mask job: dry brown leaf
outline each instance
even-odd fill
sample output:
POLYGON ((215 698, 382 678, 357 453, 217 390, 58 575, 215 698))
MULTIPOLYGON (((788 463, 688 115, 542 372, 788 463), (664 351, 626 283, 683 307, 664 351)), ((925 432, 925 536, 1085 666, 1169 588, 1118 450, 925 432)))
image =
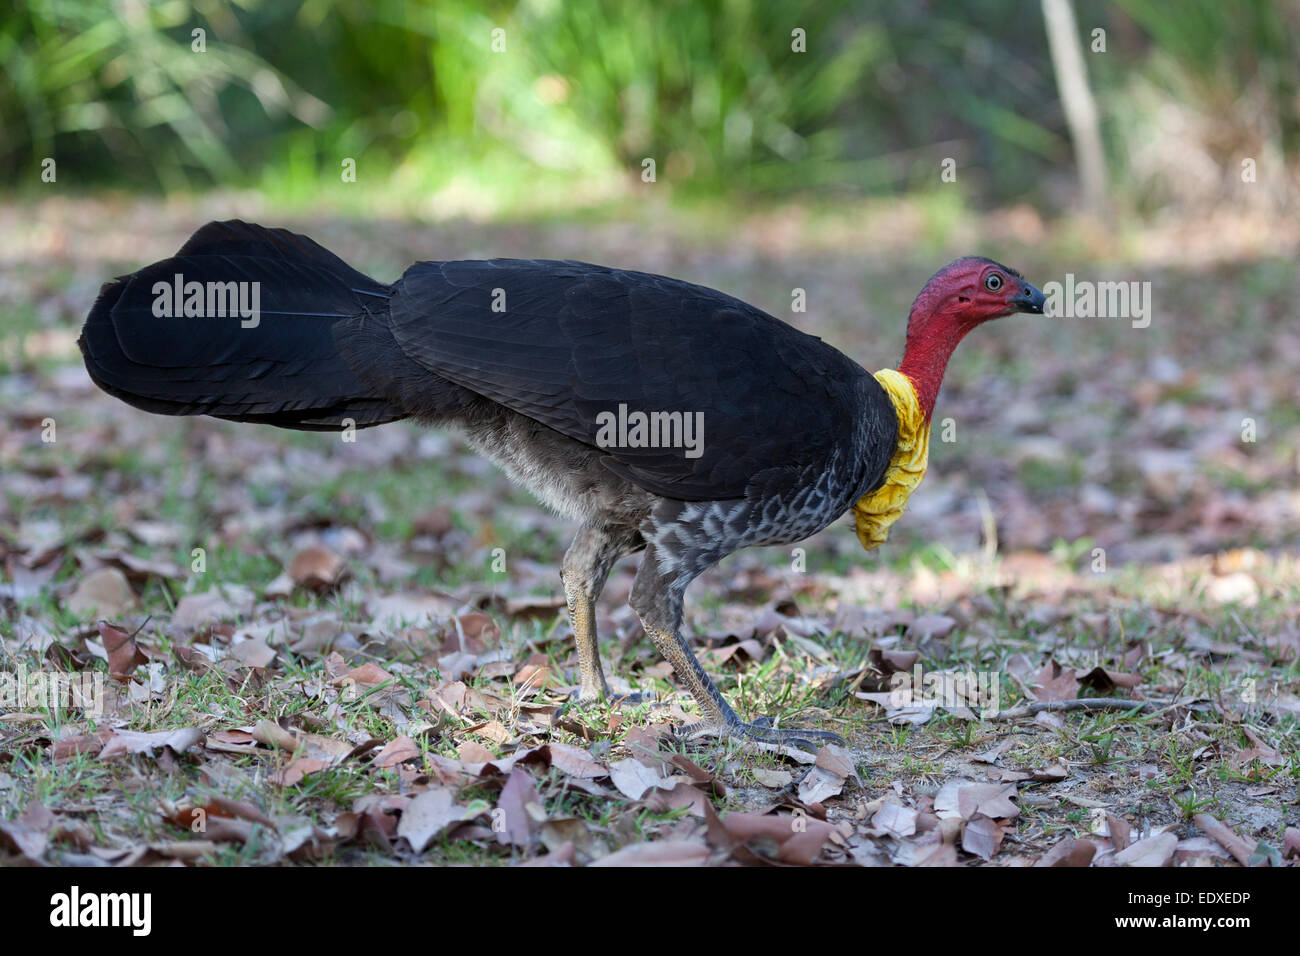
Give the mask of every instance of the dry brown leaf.
POLYGON ((131 608, 135 602, 134 594, 125 575, 116 567, 103 567, 82 578, 65 605, 68 612, 83 620, 96 616, 107 618, 119 617, 131 608))
POLYGON ((238 612, 217 588, 203 593, 186 595, 180 599, 172 616, 172 626, 186 633, 225 620, 233 620, 238 612))
POLYGON ((396 829, 397 836, 406 838, 415 853, 420 854, 434 838, 453 824, 464 819, 465 808, 456 804, 452 792, 443 788, 433 788, 417 795, 405 808, 396 829))
POLYGON ((201 743, 204 735, 198 728, 189 727, 175 730, 152 732, 147 733, 118 729, 113 730, 113 735, 106 743, 99 755, 101 761, 129 754, 145 754, 152 755, 154 751, 164 747, 179 755, 188 749, 201 743))
POLYGON ((185 572, 174 562, 145 559, 120 550, 99 552, 96 557, 99 561, 120 567, 127 575, 130 580, 145 582, 151 577, 176 580, 185 577, 185 572))
POLYGON ((1202 836, 1181 840, 1177 844, 1173 857, 1173 865, 1199 865, 1203 863, 1221 864, 1231 859, 1231 855, 1215 840, 1209 837, 1202 836))
POLYGON ((1254 847, 1229 827, 1210 814, 1198 813, 1193 816, 1193 822, 1209 836, 1218 842, 1243 866, 1249 866, 1254 847))
POLYGON ((1087 840, 1078 840, 1073 837, 1065 837, 1032 865, 1040 867, 1089 867, 1096 852, 1096 846, 1087 840))
POLYGON ((295 785, 308 775, 326 769, 331 765, 329 761, 313 757, 296 757, 272 777, 281 787, 290 787, 295 785))
POLYGON ((962 835, 962 848, 967 852, 979 857, 987 862, 997 853, 1006 832, 993 819, 981 813, 967 820, 962 835))
POLYGON ((545 752, 550 765, 569 776, 585 779, 594 779, 606 776, 610 773, 604 766, 593 759, 589 753, 581 748, 563 743, 553 742, 538 748, 538 752, 545 752))
POLYGON ((801 780, 798 789, 799 800, 806 804, 817 804, 831 797, 838 795, 842 791, 845 781, 845 777, 834 773, 820 766, 814 766, 801 780))
POLYGON ((1179 840, 1173 833, 1165 832, 1137 841, 1122 851, 1115 854, 1113 859, 1114 865, 1137 867, 1162 867, 1170 865, 1179 840))
POLYGON ((1014 784, 977 784, 964 781, 951 781, 944 785, 935 797, 934 808, 936 815, 942 819, 971 819, 979 812, 995 819, 1012 819, 1019 815, 1019 809, 1010 800, 1017 793, 1014 784))
POLYGON ((367 690, 386 682, 394 680, 394 676, 373 662, 368 662, 350 670, 340 677, 331 682, 337 686, 354 686, 363 690, 367 690))
POLYGON ((789 786, 793 781, 793 776, 789 771, 781 770, 773 770, 762 768, 754 768, 751 772, 756 782, 765 787, 777 789, 789 786))
POLYGON ((422 626, 437 624, 453 616, 463 603, 446 595, 411 593, 398 593, 378 597, 367 602, 367 609, 373 621, 381 627, 422 626))
POLYGON ((1087 672, 1075 671, 1075 675, 1081 686, 1089 688, 1099 695, 1105 695, 1117 688, 1132 689, 1137 687, 1141 681, 1140 675, 1110 670, 1098 666, 1087 672))
POLYGON ((111 731, 106 729, 95 734, 77 734, 57 740, 52 746, 52 758, 55 763, 65 761, 83 753, 93 756, 101 752, 106 742, 111 736, 111 731))
POLYGON ((527 848, 532 842, 545 815, 533 778, 525 769, 513 769, 498 799, 498 809, 503 811, 499 824, 494 814, 494 829, 498 843, 507 843, 527 848))
POLYGON ((387 768, 396 766, 408 760, 419 758, 422 752, 420 748, 411 738, 404 736, 399 736, 393 740, 387 743, 374 758, 372 765, 377 768, 387 768))
POLYGON ((756 849, 761 849, 763 843, 775 844, 778 848, 777 856, 784 862, 809 866, 819 855, 834 828, 825 822, 811 818, 804 814, 792 815, 772 815, 732 812, 720 820, 730 838, 739 843, 745 843, 756 849))
POLYGON ((346 569, 343 559, 331 550, 319 545, 313 545, 302 550, 294 557, 288 570, 289 575, 298 586, 322 593, 330 590, 340 583, 346 569))
POLYGON ((681 754, 669 754, 668 758, 671 765, 684 774, 695 784, 699 786, 712 796, 721 798, 727 796, 727 789, 725 784, 711 773, 681 754))
POLYGON ((916 828, 918 813, 915 809, 907 808, 892 802, 884 802, 871 818, 871 826, 876 830, 900 838, 909 837, 916 833, 916 828))
POLYGON ((1126 820, 1108 813, 1106 817, 1108 835, 1114 849, 1117 853, 1127 848, 1131 843, 1131 828, 1126 820))
POLYGON ((230 650, 230 656, 247 667, 268 668, 276 656, 276 651, 260 639, 252 639, 233 644, 230 650))
POLYGON ((303 745, 302 740, 292 732, 281 727, 274 721, 263 719, 254 726, 251 733, 253 739, 269 747, 281 749, 293 753, 297 752, 303 745))
POLYGON ((0 843, 8 846, 33 864, 44 865, 43 857, 49 842, 49 832, 56 822, 54 815, 38 800, 33 799, 28 804, 23 813, 15 820, 0 819, 0 843))
POLYGON ((948 843, 939 843, 928 846, 918 848, 912 862, 915 867, 953 867, 959 865, 955 846, 948 843))
POLYGON ((240 753, 248 753, 255 750, 259 741, 250 733, 240 730, 221 730, 208 735, 204 743, 205 749, 219 752, 240 753))
POLYGON ((460 744, 457 750, 457 755, 462 762, 467 763, 486 764, 496 759, 496 755, 477 741, 467 740, 460 744))
POLYGON ((679 776, 668 781, 666 786, 648 790, 642 800, 651 812, 666 813, 686 809, 694 816, 702 817, 706 815, 705 807, 709 798, 700 790, 683 777, 679 776))
POLYGON ((589 866, 598 867, 683 866, 704 866, 708 860, 710 852, 706 843, 698 840, 662 840, 625 846, 617 851, 592 862, 589 866))
POLYGON ((936 638, 941 639, 950 635, 957 623, 955 619, 945 615, 935 614, 931 615, 923 615, 916 618, 908 625, 907 634, 909 638, 920 640, 928 638, 936 638))
POLYGON ((648 766, 633 758, 628 758, 611 764, 608 771, 611 780, 616 789, 631 800, 640 800, 647 791, 665 784, 667 779, 656 769, 648 766))
POLYGON ((129 681, 136 668, 142 664, 148 663, 148 657, 141 652, 133 636, 102 621, 98 625, 98 632, 108 657, 110 677, 120 681, 129 681))
POLYGON ((1032 687, 1036 698, 1041 701, 1056 701, 1076 699, 1078 695, 1079 682, 1073 669, 1063 669, 1054 661, 1050 661, 1038 674, 1032 687))
POLYGON ((1292 827, 1288 827, 1285 831, 1282 852, 1283 858, 1287 860, 1300 860, 1300 828, 1292 827))

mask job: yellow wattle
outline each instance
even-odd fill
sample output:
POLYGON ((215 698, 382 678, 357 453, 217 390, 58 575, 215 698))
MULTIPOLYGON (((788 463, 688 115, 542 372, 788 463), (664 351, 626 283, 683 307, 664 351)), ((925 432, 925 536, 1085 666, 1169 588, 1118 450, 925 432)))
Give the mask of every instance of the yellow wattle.
POLYGON ((930 428, 911 380, 896 370, 884 369, 875 373, 875 377, 891 398, 898 418, 898 442, 881 486, 863 497, 853 506, 857 536, 865 550, 873 550, 885 542, 892 526, 904 513, 909 497, 922 481, 927 469, 930 428))

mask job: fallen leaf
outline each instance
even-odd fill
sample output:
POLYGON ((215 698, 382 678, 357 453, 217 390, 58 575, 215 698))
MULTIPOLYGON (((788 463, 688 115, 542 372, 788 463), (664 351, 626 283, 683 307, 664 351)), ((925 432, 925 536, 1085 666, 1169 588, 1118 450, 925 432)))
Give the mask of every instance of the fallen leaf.
POLYGON ((432 840, 451 825, 462 820, 466 808, 455 804, 452 791, 442 788, 434 788, 420 793, 405 807, 397 826, 397 836, 406 838, 415 853, 420 854, 432 840))
POLYGON ((884 802, 871 818, 871 826, 875 829, 899 838, 906 838, 915 834, 918 815, 918 811, 892 802, 884 802))
POLYGON ((1285 831, 1282 851, 1284 859, 1291 860, 1300 860, 1300 828, 1292 827, 1288 827, 1285 831))
POLYGON ((1162 867, 1170 865, 1179 840, 1173 833, 1165 832, 1137 841, 1122 851, 1115 854, 1114 863, 1120 866, 1145 867, 1162 867))
POLYGON ((625 846, 615 852, 594 861, 589 865, 595 867, 688 866, 703 866, 708 861, 710 850, 704 842, 696 840, 662 840, 625 846))
POLYGON ((1046 854, 1032 865, 1038 867, 1089 867, 1096 852, 1096 846, 1087 840, 1079 840, 1072 837, 1065 837, 1051 848, 1046 854))
POLYGON ((352 669, 342 676, 331 682, 338 686, 355 686, 363 690, 367 690, 386 682, 394 680, 394 676, 373 662, 368 662, 360 666, 352 669))
POLYGON ((633 800, 639 800, 649 790, 665 783, 667 779, 655 769, 647 766, 635 759, 629 758, 610 764, 609 771, 612 783, 623 795, 633 800))
POLYGON ((991 818, 981 813, 976 815, 966 822, 962 835, 962 848, 967 852, 979 857, 987 862, 997 853, 1005 834, 1003 829, 991 818))
POLYGON ((230 651, 230 656, 248 667, 265 668, 270 666, 276 655, 276 651, 261 640, 253 639, 233 644, 230 651))
POLYGON ((934 808, 936 815, 942 819, 959 819, 970 820, 979 812, 995 819, 1012 819, 1019 815, 1019 808, 1010 802, 1016 791, 1014 784, 978 784, 961 781, 951 781, 944 785, 935 797, 934 808))
POLYGON ((604 766, 594 760, 587 751, 572 745, 555 742, 543 746, 539 751, 544 751, 549 760, 549 764, 569 776, 587 779, 593 779, 606 776, 609 772, 604 766))
POLYGON ((509 843, 516 846, 527 847, 532 843, 540 824, 530 808, 540 808, 540 799, 533 778, 526 770, 512 770, 498 799, 497 808, 503 812, 499 822, 494 814, 494 829, 498 843, 509 843))
POLYGON ((272 777, 281 787, 292 787, 309 775, 328 768, 331 764, 329 761, 313 757, 298 757, 293 759, 283 768, 272 777))
POLYGON ((183 631, 188 632, 225 620, 233 620, 237 615, 237 611, 218 590, 214 589, 203 593, 183 596, 177 604, 171 620, 173 626, 183 631))
POLYGON ((1041 701, 1058 701, 1075 699, 1078 695, 1079 682, 1073 669, 1063 669, 1054 661, 1049 661, 1035 678, 1033 688, 1036 698, 1041 701))
POLYGON ((908 637, 923 640, 927 638, 943 638, 948 636, 956 626, 957 622, 954 618, 944 615, 935 614, 918 616, 908 625, 907 632, 908 637))
POLYGON ((1193 822, 1209 836, 1216 840, 1243 866, 1249 866, 1253 847, 1250 842, 1239 836, 1236 832, 1213 816, 1203 813, 1193 815, 1193 822))
POLYGON ((800 782, 798 789, 799 800, 806 804, 815 804, 837 795, 842 791, 845 781, 845 777, 834 773, 820 766, 813 766, 800 782))
POLYGON ((453 616, 461 606, 461 602, 444 595, 408 593, 398 593, 380 597, 367 602, 367 610, 373 620, 382 627, 415 626, 437 624, 453 616))
POLYGON ((422 752, 420 748, 411 738, 404 736, 399 736, 393 740, 387 743, 374 758, 372 765, 377 768, 387 768, 396 766, 408 760, 420 757, 422 752))
POLYGON ((1105 695, 1117 688, 1131 689, 1136 688, 1141 681, 1140 675, 1105 669, 1099 666, 1089 671, 1081 673, 1076 669, 1075 676, 1082 687, 1089 688, 1099 695, 1105 695))
POLYGON ((190 727, 176 730, 152 732, 138 732, 121 729, 116 729, 99 754, 101 761, 127 754, 147 754, 152 755, 155 750, 165 747, 177 754, 183 753, 190 748, 202 742, 203 734, 198 728, 190 727))
POLYGON ((1205 836, 1183 839, 1177 843, 1173 858, 1174 865, 1195 865, 1205 861, 1215 864, 1219 864, 1230 860, 1231 856, 1217 841, 1205 836))
POLYGON ((293 559, 288 570, 289 575, 298 586, 322 593, 331 590, 341 581, 345 571, 345 565, 341 557, 329 549, 319 545, 314 545, 301 550, 293 559))
POLYGON ((773 770, 761 768, 755 768, 751 772, 756 782, 763 786, 776 789, 788 786, 793 782, 793 776, 789 771, 781 770, 773 770))
POLYGON ((65 606, 70 613, 83 620, 96 616, 108 618, 120 617, 135 604, 135 597, 124 573, 115 567, 103 567, 81 579, 65 606))
POLYGON ((119 681, 129 681, 131 676, 139 665, 148 663, 148 657, 140 651, 133 636, 102 621, 98 625, 98 632, 108 657, 110 676, 119 681))

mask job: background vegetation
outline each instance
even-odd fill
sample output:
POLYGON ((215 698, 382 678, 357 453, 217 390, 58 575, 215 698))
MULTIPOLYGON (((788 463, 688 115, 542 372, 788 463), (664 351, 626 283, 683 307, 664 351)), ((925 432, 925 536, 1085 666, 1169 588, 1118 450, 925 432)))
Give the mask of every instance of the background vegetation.
POLYGON ((894 4, 785 0, 418 0, 34 0, 0 6, 0 679, 20 671, 95 676, 107 686, 103 712, 0 701, 0 863, 516 862, 526 859, 753 863, 775 853, 796 807, 818 839, 779 851, 782 862, 1300 865, 1300 276, 1300 4, 1257 0, 1075 0, 1073 8, 1110 186, 1099 219, 1082 213, 1076 148, 1039 4, 1004 0, 908 0, 894 4), (650 731, 692 718, 627 602, 636 559, 617 565, 597 609, 602 652, 615 687, 659 692, 662 704, 558 712, 577 669, 556 569, 573 526, 544 510, 456 437, 405 422, 341 436, 145 414, 95 388, 83 369, 76 335, 103 281, 173 254, 201 222, 235 216, 304 232, 384 282, 418 259, 551 256, 633 267, 723 289, 824 338, 872 370, 897 362, 909 303, 937 266, 961 254, 989 254, 1044 286, 1070 277, 1141 283, 1151 319, 1008 316, 964 341, 946 376, 928 475, 885 548, 865 555, 843 521, 791 550, 753 548, 728 558, 691 588, 684 631, 740 713, 841 731, 851 751, 823 753, 814 774, 785 755, 709 745, 688 751, 650 731), (978 722, 954 707, 889 709, 889 676, 911 670, 999 675, 1004 714, 978 722))
MULTIPOLYGON (((509 2, 198 0, 43 0, 9 6, 0 15, 0 170, 11 185, 37 184, 40 159, 56 156, 64 183, 171 191, 215 185, 255 187, 283 199, 310 199, 338 177, 343 157, 358 159, 358 181, 406 197, 463 197, 494 210, 542 205, 567 207, 615 196, 637 182, 644 157, 656 158, 659 179, 690 195, 775 195, 792 191, 889 195, 935 185, 941 158, 957 159, 964 193, 983 203, 1031 202, 1041 209, 1060 209, 1070 200, 1072 156, 1038 6, 1012 0, 931 0, 925 3, 767 2, 760 0, 668 0, 658 3, 540 0, 509 2), (791 51, 794 28, 806 31, 807 53, 791 51), (504 52, 493 52, 493 29, 504 29, 504 52), (194 30, 204 30, 205 53, 194 52, 194 30)), ((1140 211, 1231 198, 1243 155, 1284 165, 1300 141, 1300 6, 1293 2, 1188 0, 1173 7, 1157 0, 1080 0, 1075 7, 1114 174, 1140 211), (1105 52, 1091 52, 1093 29, 1105 30, 1105 52)))

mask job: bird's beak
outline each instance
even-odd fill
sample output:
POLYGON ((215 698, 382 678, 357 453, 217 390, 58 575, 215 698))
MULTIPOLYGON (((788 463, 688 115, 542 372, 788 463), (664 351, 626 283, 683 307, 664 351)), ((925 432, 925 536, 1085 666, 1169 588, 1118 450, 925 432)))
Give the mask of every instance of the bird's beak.
POLYGON ((1020 292, 1008 300, 1008 304, 1013 307, 1015 311, 1034 314, 1044 314, 1045 297, 1042 291, 1025 281, 1020 292))

